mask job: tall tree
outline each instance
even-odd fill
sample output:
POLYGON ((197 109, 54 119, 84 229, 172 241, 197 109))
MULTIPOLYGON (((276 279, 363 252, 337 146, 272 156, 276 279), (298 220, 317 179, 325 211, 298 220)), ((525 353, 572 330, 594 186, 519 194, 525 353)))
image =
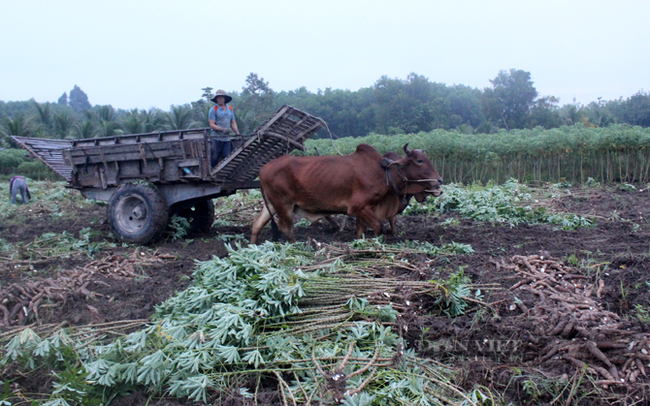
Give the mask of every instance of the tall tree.
POLYGON ((240 122, 238 126, 243 133, 249 133, 253 131, 273 114, 275 107, 274 98, 275 100, 275 92, 269 87, 269 83, 255 73, 250 73, 246 79, 246 86, 242 88, 242 92, 236 105, 238 110, 236 117, 240 122))
POLYGON ((564 120, 566 125, 572 126, 583 121, 586 117, 586 111, 581 104, 574 101, 574 103, 564 105, 560 110, 560 115, 564 120))
POLYGON ((562 119, 558 108, 559 98, 552 96, 546 96, 537 99, 531 109, 527 128, 533 128, 539 126, 543 127, 547 129, 559 127, 562 123, 562 119))
POLYGON ((416 133, 422 131, 429 131, 435 128, 450 128, 450 119, 451 113, 450 109, 449 90, 445 85, 429 81, 429 79, 421 75, 410 73, 405 81, 397 79, 390 79, 384 76, 376 82, 374 88, 376 117, 377 121, 376 130, 389 134, 402 132, 409 133, 416 133))
POLYGON ((92 107, 85 92, 83 92, 76 84, 70 92, 69 99, 68 103, 71 108, 76 111, 79 112, 90 109, 92 107))
POLYGON ((625 121, 631 124, 646 127, 650 127, 650 93, 640 91, 625 101, 625 121))
POLYGON ((210 102, 213 96, 214 96, 212 92, 213 88, 211 87, 206 87, 201 89, 203 92, 202 96, 201 96, 206 102, 210 102))
POLYGON ((473 128, 479 127, 486 119, 481 112, 481 90, 462 85, 453 85, 449 90, 447 98, 450 111, 452 117, 451 128, 456 128, 461 125, 470 126, 473 128), (459 119, 453 119, 454 116, 459 119))
POLYGON ((507 129, 516 128, 524 128, 528 120, 533 103, 538 94, 532 82, 530 73, 522 70, 510 69, 510 71, 500 71, 496 78, 490 81, 493 89, 485 88, 482 99, 482 108, 485 116, 493 122, 507 129))
POLYGON ((68 104, 68 97, 66 92, 64 92, 62 96, 58 99, 57 104, 65 106, 69 105, 68 104))
POLYGON ((599 96, 598 100, 590 103, 585 108, 587 117, 589 122, 599 127, 604 127, 609 125, 613 123, 613 117, 611 116, 611 112, 608 107, 608 103, 603 100, 599 96))

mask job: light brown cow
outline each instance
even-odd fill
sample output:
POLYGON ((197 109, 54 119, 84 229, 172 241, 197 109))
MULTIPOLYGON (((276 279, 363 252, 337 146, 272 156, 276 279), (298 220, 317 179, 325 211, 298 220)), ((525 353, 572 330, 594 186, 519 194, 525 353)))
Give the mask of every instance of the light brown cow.
MULTIPOLYGON (((441 192, 440 187, 442 180, 426 155, 420 150, 409 149, 408 144, 404 146, 406 156, 396 161, 385 159, 369 144, 360 144, 354 153, 342 156, 297 157, 286 155, 267 163, 260 171, 261 190, 266 206, 253 222, 251 243, 256 243, 261 230, 277 213, 279 230, 285 235, 290 242, 295 242, 293 231, 293 216, 296 214, 313 222, 330 214, 345 214, 357 218, 357 238, 362 237, 364 225, 372 228, 377 236, 381 234, 382 228, 381 220, 374 211, 382 211, 382 201, 405 195, 421 195, 426 197, 427 192, 437 197, 441 192)), ((392 213, 394 209, 385 211, 392 213)))

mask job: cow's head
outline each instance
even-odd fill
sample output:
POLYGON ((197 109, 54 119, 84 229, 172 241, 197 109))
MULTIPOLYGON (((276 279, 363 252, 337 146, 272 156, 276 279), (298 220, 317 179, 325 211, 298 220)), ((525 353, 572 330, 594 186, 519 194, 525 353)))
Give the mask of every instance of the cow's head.
POLYGON ((408 142, 403 148, 406 156, 394 162, 399 171, 405 179, 405 194, 413 194, 418 202, 422 202, 426 200, 427 194, 431 194, 437 197, 441 195, 442 191, 440 187, 444 182, 429 159, 422 150, 408 148, 408 142))

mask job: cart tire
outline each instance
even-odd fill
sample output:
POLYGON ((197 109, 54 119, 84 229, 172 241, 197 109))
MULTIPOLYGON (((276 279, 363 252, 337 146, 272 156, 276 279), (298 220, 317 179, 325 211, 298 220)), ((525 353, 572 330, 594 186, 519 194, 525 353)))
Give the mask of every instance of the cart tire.
POLYGON ((214 204, 212 200, 208 198, 208 200, 199 201, 190 206, 178 207, 172 207, 171 213, 186 218, 190 224, 189 233, 204 233, 210 231, 215 219, 214 204))
POLYGON ((120 187, 110 200, 108 208, 108 220, 111 230, 119 240, 130 243, 141 244, 147 244, 152 242, 164 232, 169 218, 169 212, 165 198, 156 187, 150 184, 125 184, 120 187))

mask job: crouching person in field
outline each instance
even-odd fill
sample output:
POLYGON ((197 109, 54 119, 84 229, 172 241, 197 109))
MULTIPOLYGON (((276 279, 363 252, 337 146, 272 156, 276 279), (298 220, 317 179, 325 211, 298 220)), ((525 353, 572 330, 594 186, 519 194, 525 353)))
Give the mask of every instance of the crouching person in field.
POLYGON ((10 188, 11 204, 16 204, 16 198, 19 192, 20 192, 22 200, 22 204, 26 204, 29 198, 31 200, 31 196, 27 186, 26 179, 21 176, 15 176, 10 179, 10 188))

